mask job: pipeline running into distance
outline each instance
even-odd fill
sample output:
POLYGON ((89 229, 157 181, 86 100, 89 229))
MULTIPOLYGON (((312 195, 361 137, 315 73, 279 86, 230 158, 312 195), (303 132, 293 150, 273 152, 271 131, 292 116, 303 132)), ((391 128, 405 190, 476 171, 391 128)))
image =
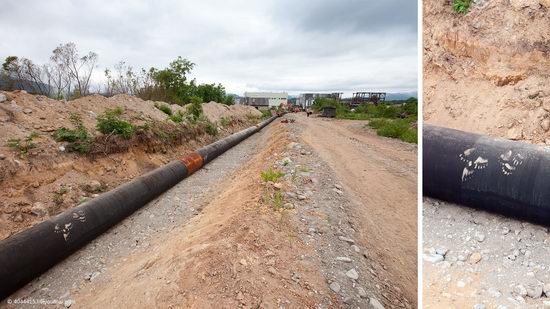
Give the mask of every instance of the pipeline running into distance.
POLYGON ((67 210, 56 216, 0 241, 0 299, 4 299, 33 279, 41 274, 145 205, 152 200, 178 183, 226 151, 260 130, 273 121, 278 116, 273 116, 252 127, 243 130, 203 147, 179 160, 174 161, 136 178, 81 205, 67 210))

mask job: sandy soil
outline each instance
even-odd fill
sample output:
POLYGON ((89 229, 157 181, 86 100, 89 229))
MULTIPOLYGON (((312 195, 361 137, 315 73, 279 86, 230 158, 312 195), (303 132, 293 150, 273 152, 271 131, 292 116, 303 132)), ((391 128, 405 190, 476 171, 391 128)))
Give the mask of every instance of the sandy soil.
MULTIPOLYGON (((453 13, 448 1, 427 0, 423 2, 424 16, 424 120, 430 124, 539 144, 550 144, 550 18, 548 1, 498 0, 475 1, 471 11, 465 15, 453 13)), ((548 230, 543 227, 440 201, 428 199, 424 201, 424 257, 423 266, 424 286, 423 303, 426 308, 522 308, 527 306, 541 308, 549 304, 543 288, 548 282, 548 230)))
MULTIPOLYGON (((108 154, 83 155, 62 150, 66 143, 55 141, 52 136, 53 132, 60 127, 72 128, 69 118, 71 111, 80 114, 84 124, 90 133, 96 136, 102 136, 96 129, 96 117, 109 108, 123 107, 125 111, 123 118, 136 125, 154 122, 170 126, 178 126, 167 120, 167 116, 153 105, 160 102, 144 101, 138 98, 125 95, 119 95, 108 98, 98 95, 94 95, 67 102, 49 99, 43 96, 34 96, 21 91, 0 92, 7 99, 0 103, 0 182, 0 240, 10 235, 96 196, 103 191, 111 189, 118 185, 224 136, 234 133, 259 121, 260 112, 249 106, 227 106, 213 102, 203 104, 204 115, 219 125, 219 136, 210 136, 202 132, 186 136, 177 144, 172 145, 153 140, 142 142, 135 138, 129 142, 127 149, 108 154), (34 140, 37 146, 26 155, 22 155, 7 146, 8 140, 14 138, 24 138, 34 132, 38 135, 34 140), (220 120, 223 116, 227 119, 222 126, 220 120), (59 195, 55 192, 66 192, 59 195)), ((174 112, 185 108, 175 105, 170 106, 174 112)), ((118 141, 109 143, 116 145, 118 141)))
POLYGON ((424 16, 424 116, 426 123, 508 138, 529 141, 533 143, 545 143, 549 136, 550 120, 548 113, 550 109, 550 9, 533 1, 490 0, 475 2, 483 5, 473 5, 473 9, 466 15, 453 13, 450 5, 447 1, 429 0, 423 2, 424 16), (531 6, 520 7, 516 2, 532 3, 531 6))
POLYGON ((134 216, 15 294, 12 298, 51 298, 68 301, 71 307, 116 307, 271 308, 275 307, 286 308, 414 308, 416 303, 416 260, 401 258, 411 250, 416 251, 416 175, 416 146, 379 137, 364 127, 365 122, 327 120, 292 114, 284 117, 296 119, 294 123, 276 122, 211 163, 218 173, 225 170, 224 175, 206 182, 209 174, 215 172, 207 167, 175 187, 134 216), (275 183, 261 181, 260 173, 269 168, 282 171, 286 175, 275 183), (381 182, 387 180, 399 181, 405 188, 399 195, 382 188, 381 182), (195 177, 207 190, 199 196, 190 197, 191 191, 183 189, 192 184, 195 177), (178 212, 193 208, 194 216, 183 215, 178 223, 173 223, 174 209, 167 213, 163 209, 176 207, 178 212), (365 169, 375 173, 380 184, 365 188, 358 184, 369 183, 365 169), (147 231, 138 242, 133 242, 141 228, 150 229, 155 231, 152 238, 147 231), (390 217, 392 207, 398 207, 409 215, 390 217), (385 227, 391 218, 400 231, 401 236, 394 235, 393 227, 385 227), (340 156, 344 148, 353 160, 342 160, 340 156), (281 191, 282 201, 277 207, 274 195, 281 191), (239 166, 231 166, 230 162, 242 160, 239 166), (166 219, 166 228, 158 229, 166 219), (404 229, 412 234, 402 236, 404 229), (328 127, 331 135, 324 134, 328 127))

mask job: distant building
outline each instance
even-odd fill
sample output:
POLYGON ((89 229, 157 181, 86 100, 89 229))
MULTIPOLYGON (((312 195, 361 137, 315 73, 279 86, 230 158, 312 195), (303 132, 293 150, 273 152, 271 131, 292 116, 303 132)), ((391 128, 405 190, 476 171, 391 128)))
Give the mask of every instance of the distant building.
POLYGON ((285 92, 245 92, 244 96, 241 100, 242 104, 253 106, 257 108, 265 108, 278 107, 282 104, 283 105, 287 105, 288 94, 285 92))
POLYGON ((299 97, 297 103, 297 105, 299 105, 303 107, 303 108, 307 108, 313 105, 315 99, 320 98, 327 98, 334 99, 338 101, 342 98, 341 97, 342 93, 301 93, 299 97))

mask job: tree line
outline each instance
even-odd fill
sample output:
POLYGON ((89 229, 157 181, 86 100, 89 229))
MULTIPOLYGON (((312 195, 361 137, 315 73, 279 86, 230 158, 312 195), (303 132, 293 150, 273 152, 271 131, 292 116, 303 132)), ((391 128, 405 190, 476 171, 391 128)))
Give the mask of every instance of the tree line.
POLYGON ((69 42, 58 46, 53 50, 48 63, 40 65, 36 64, 31 60, 23 57, 11 56, 6 57, 0 71, 0 78, 3 90, 10 90, 23 89, 33 93, 47 96, 56 99, 73 99, 93 93, 97 93, 107 96, 122 94, 134 95, 145 100, 164 101, 169 103, 182 105, 193 102, 206 102, 213 101, 230 105, 234 102, 233 96, 227 95, 223 84, 197 84, 195 79, 189 80, 188 76, 196 65, 183 57, 178 57, 163 69, 153 68, 137 70, 123 61, 116 64, 113 69, 104 70, 106 81, 101 85, 93 87, 91 79, 94 71, 97 67, 98 55, 92 51, 80 56, 75 43, 69 42))

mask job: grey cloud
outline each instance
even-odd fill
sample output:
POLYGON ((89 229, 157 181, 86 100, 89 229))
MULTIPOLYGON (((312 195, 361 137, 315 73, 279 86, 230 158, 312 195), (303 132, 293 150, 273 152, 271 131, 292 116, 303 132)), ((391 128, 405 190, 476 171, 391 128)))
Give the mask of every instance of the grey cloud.
POLYGON ((46 62, 51 52, 59 43, 74 41, 82 53, 92 50, 99 54, 99 69, 94 76, 97 82, 101 82, 103 69, 123 60, 136 68, 164 67, 179 54, 198 64, 192 74, 200 82, 222 82, 229 91, 239 93, 249 90, 325 91, 371 90, 404 91, 416 90, 417 81, 416 2, 404 0, 379 1, 333 0, 298 1, 282 0, 260 1, 233 0, 229 1, 206 0, 186 1, 167 0, 149 1, 124 0, 107 2, 99 0, 77 1, 4 0, 0 12, 0 28, 5 29, 0 44, 0 57, 15 55, 27 57, 39 62, 46 62))

